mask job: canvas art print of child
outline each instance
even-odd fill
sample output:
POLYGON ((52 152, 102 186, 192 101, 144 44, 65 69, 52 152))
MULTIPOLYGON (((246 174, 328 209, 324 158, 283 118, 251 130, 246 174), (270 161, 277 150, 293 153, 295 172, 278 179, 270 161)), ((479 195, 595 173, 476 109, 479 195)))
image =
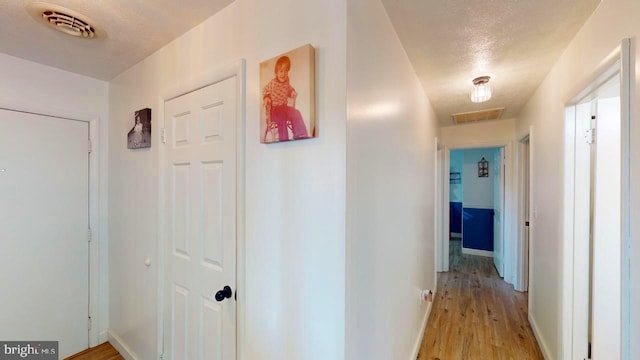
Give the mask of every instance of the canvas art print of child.
POLYGON ((316 136, 313 109, 313 74, 313 47, 307 45, 280 56, 261 63, 262 106, 261 123, 261 142, 265 143, 304 139, 316 136), (266 71, 271 72, 268 78, 266 71))

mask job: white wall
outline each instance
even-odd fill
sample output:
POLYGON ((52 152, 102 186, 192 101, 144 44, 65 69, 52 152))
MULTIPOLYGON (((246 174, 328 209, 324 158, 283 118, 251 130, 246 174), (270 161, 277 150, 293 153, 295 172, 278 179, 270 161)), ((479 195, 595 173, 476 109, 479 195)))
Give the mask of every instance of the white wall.
POLYGON ((348 0, 347 81, 348 85, 347 158, 347 359, 415 359, 414 351, 421 341, 420 333, 428 306, 419 303, 419 289, 434 289, 434 186, 436 117, 380 1, 360 0, 348 0))
POLYGON ((463 167, 463 207, 490 209, 494 208, 494 181, 495 177, 494 164, 494 158, 499 149, 493 148, 481 148, 477 149, 468 149, 464 150, 463 167), (488 161, 489 173, 489 177, 478 177, 478 162, 483 158, 488 161))
POLYGON ((111 273, 111 329, 133 353, 143 359, 157 359, 159 342, 158 303, 158 237, 158 165, 160 148, 157 112, 160 94, 180 82, 242 58, 247 60, 246 145, 246 359, 340 359, 344 357, 345 309, 345 255, 346 27, 346 3, 338 0, 275 0, 267 2, 256 0, 237 0, 226 8, 113 80, 110 89, 110 147, 111 273), (259 144, 259 62, 310 42, 316 49, 316 103, 319 138, 315 139, 269 145, 259 144), (133 111, 150 106, 154 125, 153 146, 148 150, 131 151, 126 149, 126 133, 131 128, 133 111), (152 258, 152 266, 147 270, 142 263, 146 257, 152 258))
POLYGON ((441 127, 439 141, 450 149, 463 148, 474 148, 499 145, 503 145, 515 139, 516 118, 503 120, 474 123, 441 127))
POLYGON ((97 200, 98 210, 99 228, 94 230, 93 243, 99 247, 99 266, 100 270, 98 292, 97 296, 99 313, 99 320, 93 323, 98 327, 98 333, 104 333, 108 325, 107 311, 108 307, 107 248, 108 231, 107 224, 107 175, 108 143, 107 139, 108 127, 108 84, 109 83, 3 54, 0 55, 0 107, 3 108, 85 120, 99 119, 99 159, 99 196, 97 200))
MULTIPOLYGON (((562 289, 572 285, 563 284, 559 275, 563 273, 562 257, 564 240, 562 236, 563 163, 564 107, 569 100, 588 84, 598 66, 620 43, 623 38, 630 37, 637 38, 640 34, 640 26, 636 14, 640 13, 640 3, 636 0, 607 0, 602 3, 573 40, 524 108, 520 115, 517 130, 519 136, 524 135, 532 125, 534 129, 532 160, 533 164, 532 183, 533 196, 531 201, 539 216, 532 218, 532 226, 535 231, 535 237, 532 242, 532 269, 530 289, 531 302, 529 308, 533 322, 551 359, 567 358, 562 352, 563 346, 561 341, 562 315, 571 309, 562 309, 562 289)), ((640 152, 640 129, 637 122, 640 105, 640 92, 636 90, 640 84, 640 73, 636 70, 635 80, 632 80, 633 100, 631 151, 631 179, 640 179, 640 162, 637 157, 640 152)), ((640 189, 631 186, 632 220, 632 233, 631 285, 640 283, 638 226, 640 222, 640 189)), ((631 358, 640 354, 640 311, 637 306, 632 306, 631 323, 634 328, 631 344, 631 358)), ((632 285, 632 304, 640 304, 640 294, 637 286, 632 285)), ((636 69, 640 66, 640 48, 636 47, 636 69)))
POLYGON ((0 75, 2 79, 0 86, 0 106, 20 110, 42 113, 48 115, 60 116, 88 120, 98 117, 106 120, 101 122, 107 127, 107 96, 108 83, 103 81, 25 60, 0 53, 0 75))

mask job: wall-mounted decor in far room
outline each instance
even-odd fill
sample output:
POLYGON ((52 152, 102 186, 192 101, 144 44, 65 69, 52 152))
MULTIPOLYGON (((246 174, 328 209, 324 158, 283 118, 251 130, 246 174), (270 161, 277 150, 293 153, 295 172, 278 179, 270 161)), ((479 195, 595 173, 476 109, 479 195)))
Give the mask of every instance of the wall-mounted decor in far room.
POLYGON ((462 182, 461 173, 459 172, 450 172, 450 184, 461 184, 462 182))
POLYGON ((151 147, 151 108, 145 108, 135 112, 133 128, 128 133, 128 149, 135 149, 151 147))
POLYGON ((478 177, 489 177, 489 163, 483 156, 482 158, 478 163, 478 177))
POLYGON ((316 137, 315 108, 315 49, 309 44, 298 48, 265 61, 260 64, 260 87, 261 94, 260 129, 261 143, 268 143, 304 139, 316 137))

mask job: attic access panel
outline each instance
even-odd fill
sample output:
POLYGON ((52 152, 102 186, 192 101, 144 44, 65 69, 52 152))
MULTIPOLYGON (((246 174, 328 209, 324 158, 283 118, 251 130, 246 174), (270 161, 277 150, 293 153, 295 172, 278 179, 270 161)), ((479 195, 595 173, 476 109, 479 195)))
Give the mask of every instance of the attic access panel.
POLYGON ((455 124, 463 124, 484 121, 495 120, 499 120, 502 116, 504 112, 505 108, 494 108, 490 109, 478 111, 468 112, 452 114, 452 118, 455 124))

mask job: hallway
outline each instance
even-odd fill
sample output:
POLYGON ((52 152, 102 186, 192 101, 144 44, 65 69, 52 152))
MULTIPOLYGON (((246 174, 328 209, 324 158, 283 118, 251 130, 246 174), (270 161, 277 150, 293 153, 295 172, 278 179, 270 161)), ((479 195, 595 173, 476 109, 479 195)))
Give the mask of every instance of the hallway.
POLYGON ((445 360, 489 359, 544 359, 527 320, 527 293, 517 292, 498 276, 490 257, 485 257, 461 254, 461 241, 450 241, 450 272, 438 274, 438 289, 417 360, 438 359, 445 360))

